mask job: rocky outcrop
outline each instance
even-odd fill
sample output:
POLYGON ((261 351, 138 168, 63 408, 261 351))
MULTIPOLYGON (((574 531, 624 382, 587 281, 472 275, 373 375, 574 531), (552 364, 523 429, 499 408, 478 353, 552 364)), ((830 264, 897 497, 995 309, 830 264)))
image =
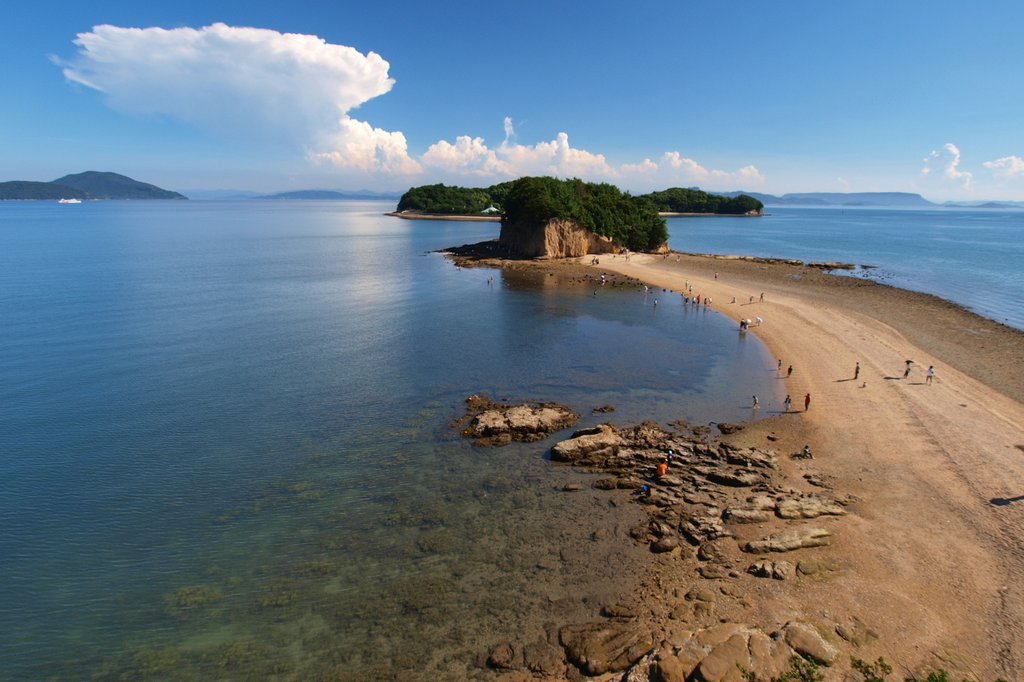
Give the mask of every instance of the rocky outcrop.
POLYGON ((608 253, 618 250, 610 238, 598 235, 574 220, 562 219, 551 219, 547 223, 536 225, 503 222, 500 233, 499 245, 511 257, 530 258, 544 257, 553 258, 565 258, 596 254, 608 253))
POLYGON ((820 528, 802 528, 784 531, 767 537, 761 540, 747 542, 742 549, 747 552, 757 554, 773 552, 788 552, 803 548, 818 547, 830 544, 832 534, 827 530, 820 528))
POLYGON ((453 423, 453 427, 458 427, 468 420, 469 424, 462 431, 462 435, 474 439, 474 444, 482 446, 504 445, 514 441, 530 442, 543 439, 552 433, 572 426, 580 417, 566 406, 555 403, 532 403, 510 404, 492 401, 485 396, 474 395, 466 398, 467 414, 453 423))
POLYGON ((650 651, 654 644, 651 634, 643 628, 632 624, 613 621, 605 621, 566 626, 560 630, 559 637, 569 660, 587 675, 600 675, 609 671, 613 672, 624 671, 650 651))
MULTIPOLYGON (((751 624, 726 622, 750 608, 752 591, 792 589, 785 582, 771 589, 763 582, 754 588, 757 578, 794 583, 831 580, 847 569, 822 548, 831 543, 833 530, 805 525, 810 518, 840 526, 853 498, 805 489, 811 482, 789 478, 775 451, 711 441, 706 425, 701 431, 680 421, 672 431, 653 421, 626 427, 604 424, 580 430, 551 449, 551 458, 597 474, 589 485, 612 505, 629 499, 644 510, 646 518, 622 531, 649 548, 661 568, 656 599, 637 608, 612 602, 600 611, 605 621, 580 623, 549 631, 545 654, 532 664, 524 646, 504 645, 492 649, 486 663, 492 669, 513 670, 511 680, 527 680, 514 675, 549 674, 566 664, 566 679, 626 672, 615 679, 631 682, 742 682, 741 667, 761 679, 770 679, 785 671, 794 653, 825 666, 839 661, 843 643, 868 639, 867 628, 793 622, 774 633, 751 624), (661 589, 661 576, 687 575, 686 584, 677 584, 671 591, 661 589), (780 560, 780 552, 796 552, 780 560)), ((494 406, 484 398, 469 401, 479 418, 494 406)), ((561 490, 579 490, 585 485, 574 481, 563 485, 561 490)))
POLYGON ((570 439, 557 443, 552 449, 552 459, 557 461, 592 464, 596 460, 604 460, 617 454, 619 447, 623 443, 623 439, 608 425, 603 424, 590 429, 585 429, 575 432, 570 439))

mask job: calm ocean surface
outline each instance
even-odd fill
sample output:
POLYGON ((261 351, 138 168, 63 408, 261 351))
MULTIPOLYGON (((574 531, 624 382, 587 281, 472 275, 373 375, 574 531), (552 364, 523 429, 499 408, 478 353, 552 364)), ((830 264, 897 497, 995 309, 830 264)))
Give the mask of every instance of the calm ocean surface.
POLYGON ((877 267, 852 273, 899 287, 931 293, 960 304, 984 316, 1024 330, 1024 210, 980 210, 958 209, 932 210, 805 208, 767 207, 765 216, 758 218, 677 218, 669 220, 670 246, 678 251, 789 258, 811 261, 838 261, 877 267))
POLYGON ((590 539, 595 526, 623 523, 596 495, 558 491, 566 481, 587 479, 542 458, 552 441, 480 451, 454 435, 449 425, 469 393, 566 402, 592 424, 591 408, 611 402, 614 422, 749 420, 751 394, 760 396, 764 415, 780 404, 774 363, 753 335, 739 337, 732 323, 712 312, 689 309, 662 292, 557 285, 551 277, 455 267, 432 250, 496 236, 496 224, 401 221, 380 215, 392 205, 373 202, 97 202, 71 206, 30 202, 0 204, 0 630, 0 679, 246 679, 458 679, 486 647, 561 622, 592 617, 605 595, 629 588, 639 556, 619 527, 601 542, 590 539))

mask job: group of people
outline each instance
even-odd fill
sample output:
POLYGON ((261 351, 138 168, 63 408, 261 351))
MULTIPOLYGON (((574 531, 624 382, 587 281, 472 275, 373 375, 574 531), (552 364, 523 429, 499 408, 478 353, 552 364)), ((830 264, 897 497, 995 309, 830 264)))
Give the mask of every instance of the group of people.
MULTIPOLYGON (((787 394, 784 400, 784 411, 788 413, 792 408, 792 400, 791 395, 787 394)), ((804 395, 804 411, 808 410, 811 403, 811 395, 809 392, 804 395)), ((756 406, 756 395, 755 397, 755 408, 756 406)))
MULTIPOLYGON (((925 382, 926 385, 931 385, 935 376, 934 365, 929 365, 926 371, 925 382)), ((910 376, 914 362, 909 359, 905 361, 905 368, 903 378, 906 379, 910 376)))

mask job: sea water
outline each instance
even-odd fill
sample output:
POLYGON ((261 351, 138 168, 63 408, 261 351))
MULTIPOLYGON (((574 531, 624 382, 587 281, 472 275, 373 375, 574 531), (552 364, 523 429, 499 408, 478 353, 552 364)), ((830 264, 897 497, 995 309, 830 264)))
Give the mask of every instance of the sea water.
POLYGON ((849 273, 900 287, 933 294, 960 304, 981 315, 1024 330, 1024 210, 978 209, 948 209, 916 210, 900 209, 768 207, 762 217, 689 217, 669 219, 670 245, 675 251, 759 256, 824 262, 835 261, 872 267, 849 273))
POLYGON ((762 344, 713 311, 686 306, 670 292, 572 283, 549 275, 456 267, 434 250, 495 237, 496 223, 405 221, 381 215, 392 206, 377 202, 90 202, 69 206, 38 202, 0 204, 0 630, 0 677, 8 679, 463 679, 486 648, 511 639, 528 640, 561 623, 587 619, 639 577, 645 550, 628 539, 631 510, 611 509, 606 494, 561 492, 565 482, 589 482, 589 477, 544 459, 556 439, 482 451, 460 438, 452 426, 468 394, 564 402, 582 415, 580 425, 685 419, 695 424, 752 419, 751 396, 759 395, 762 415, 779 410, 782 385, 762 344), (616 412, 594 416, 591 409, 608 403, 616 412))

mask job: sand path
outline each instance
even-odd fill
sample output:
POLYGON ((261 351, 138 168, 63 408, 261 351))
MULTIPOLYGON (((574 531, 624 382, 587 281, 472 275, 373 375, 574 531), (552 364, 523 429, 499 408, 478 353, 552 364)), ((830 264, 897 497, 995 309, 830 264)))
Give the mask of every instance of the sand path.
POLYGON ((815 453, 814 466, 834 481, 836 489, 858 497, 833 549, 849 567, 839 583, 788 585, 776 602, 762 605, 764 617, 782 620, 801 609, 834 617, 857 616, 882 634, 875 650, 897 665, 897 674, 930 663, 988 678, 1024 679, 1024 503, 1010 499, 1024 494, 1024 405, 950 366, 950 350, 939 341, 922 343, 909 323, 904 332, 835 298, 797 285, 798 276, 766 278, 751 268, 638 254, 629 259, 604 257, 599 269, 614 271, 678 293, 688 281, 695 292, 713 299, 712 307, 734 319, 763 317, 766 323, 751 329, 784 364, 795 367, 791 377, 780 374, 796 412, 765 421, 782 435, 780 451, 799 448, 799 439, 808 439, 815 453), (927 365, 935 365, 937 374, 932 386, 924 382, 927 365), (902 379, 905 359, 915 362, 910 378, 902 379), (811 393, 811 409, 803 412, 804 394, 811 393), (853 379, 854 363, 862 365, 858 381, 853 379), (709 270, 723 268, 717 280, 709 270))

